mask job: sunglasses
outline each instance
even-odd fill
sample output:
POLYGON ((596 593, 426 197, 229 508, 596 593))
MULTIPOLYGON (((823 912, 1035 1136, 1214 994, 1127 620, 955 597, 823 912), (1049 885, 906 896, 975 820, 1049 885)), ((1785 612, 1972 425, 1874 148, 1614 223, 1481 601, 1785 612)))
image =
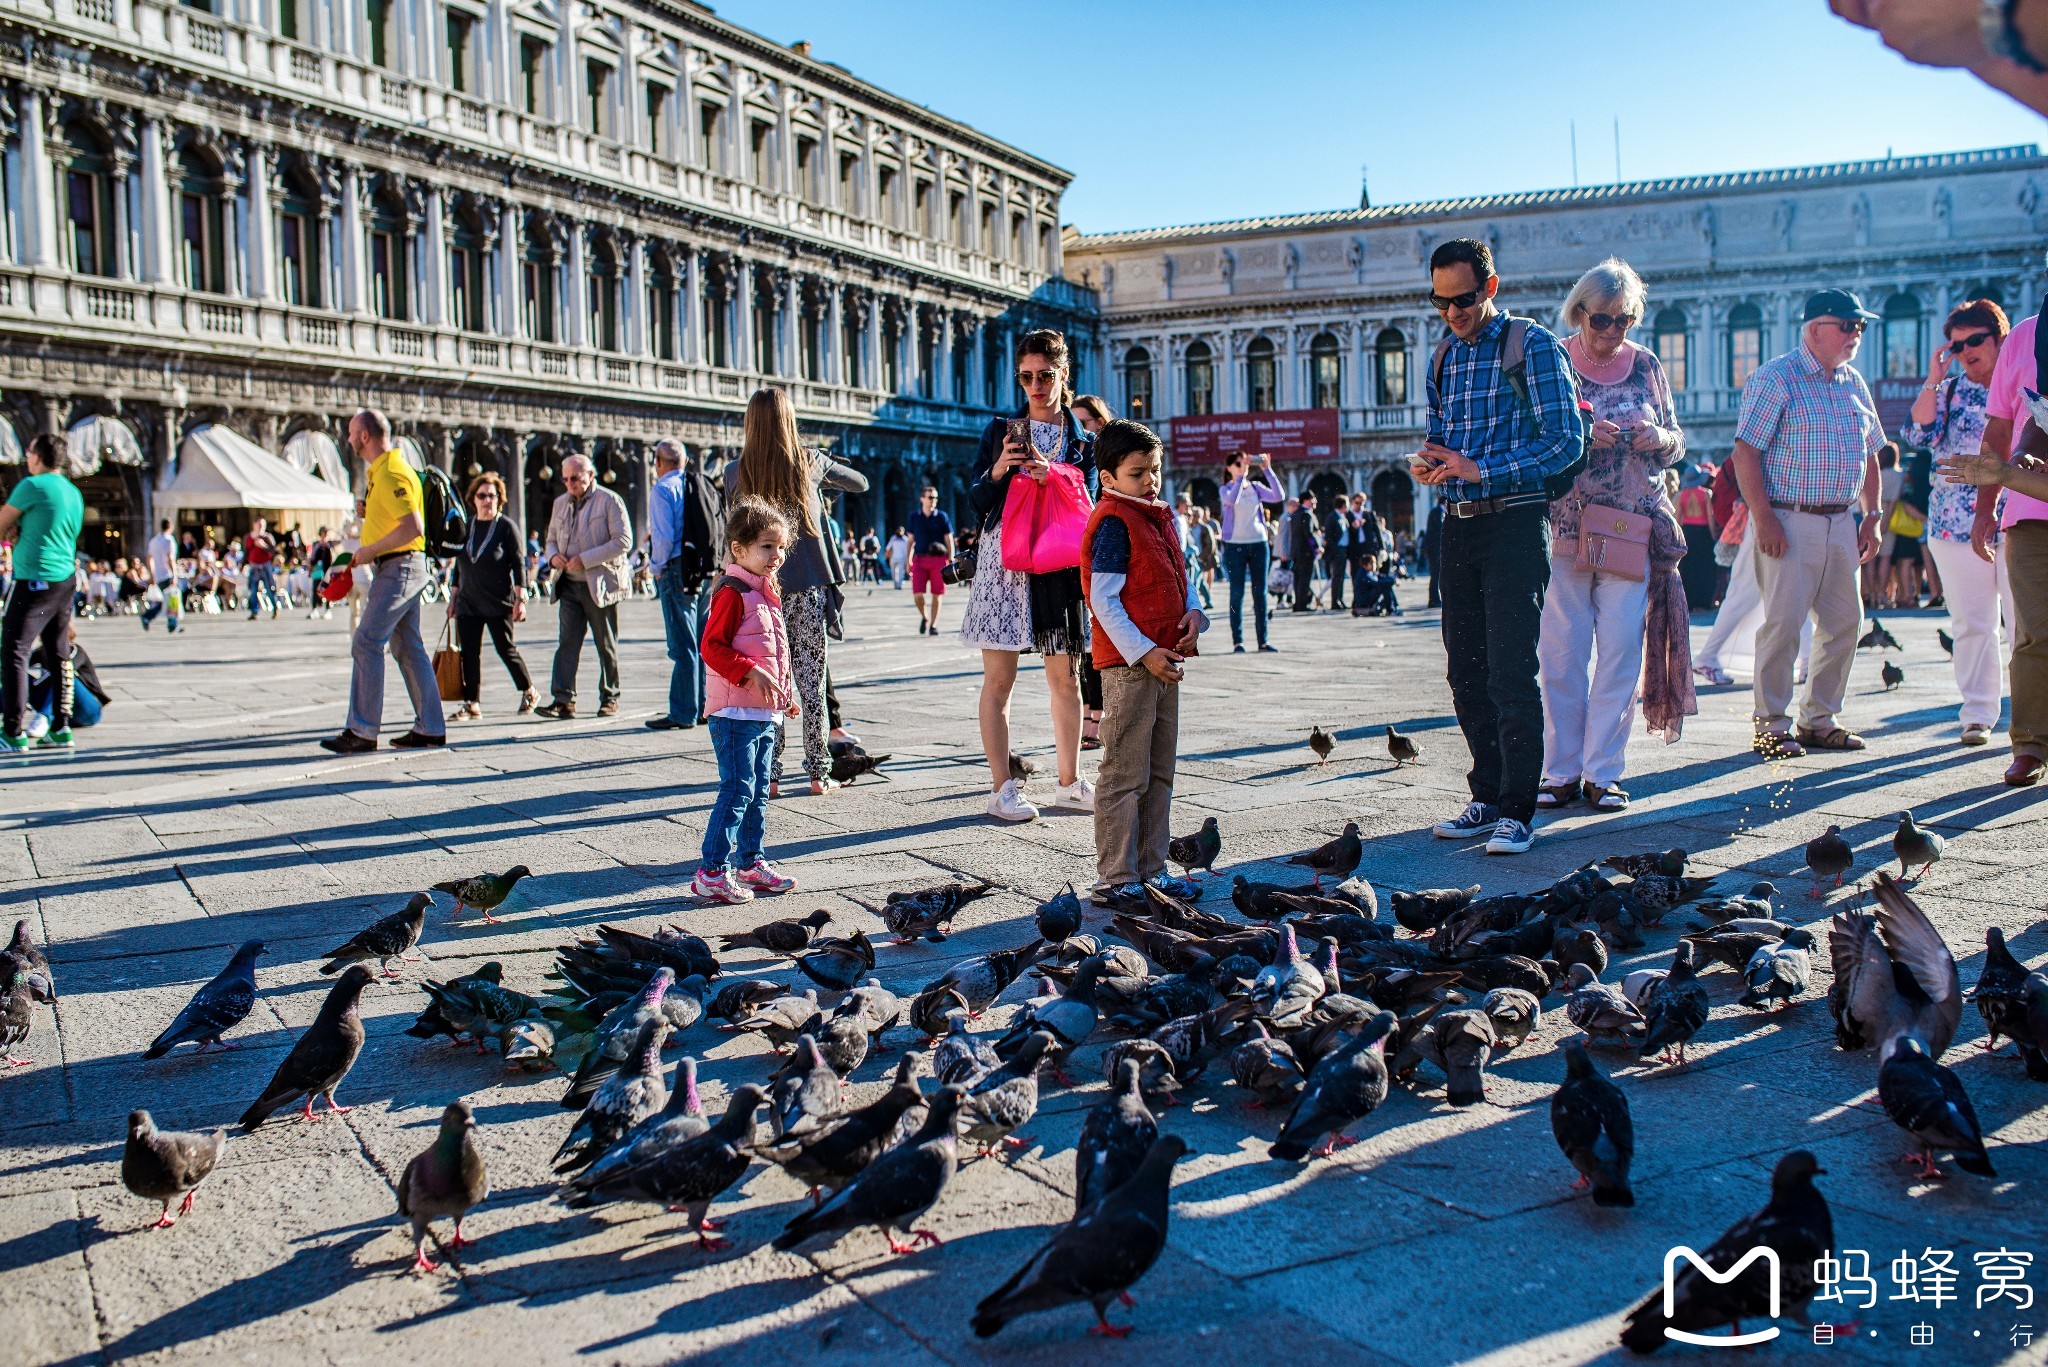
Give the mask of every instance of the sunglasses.
POLYGON ((1614 315, 1598 312, 1587 315, 1587 322, 1593 330, 1601 332, 1616 330, 1625 332, 1633 326, 1637 320, 1634 315, 1626 314, 1614 315))
POLYGON ((1452 308, 1465 309, 1472 308, 1484 293, 1483 289, 1465 292, 1454 296, 1441 296, 1433 292, 1426 296, 1432 307, 1439 312, 1445 312, 1452 308))
POLYGON ((1021 370, 1016 374, 1020 384, 1027 387, 1044 384, 1050 384, 1059 379, 1061 372, 1056 369, 1045 369, 1041 370, 1021 370))
POLYGON ((1861 319, 1847 320, 1836 318, 1829 318, 1824 320, 1845 334, 1852 335, 1860 335, 1867 329, 1867 322, 1861 319))
POLYGON ((1959 355, 1962 351, 1982 345, 1992 338, 1991 332, 1981 332, 1965 338, 1956 338, 1949 341, 1948 348, 1951 355, 1959 355))

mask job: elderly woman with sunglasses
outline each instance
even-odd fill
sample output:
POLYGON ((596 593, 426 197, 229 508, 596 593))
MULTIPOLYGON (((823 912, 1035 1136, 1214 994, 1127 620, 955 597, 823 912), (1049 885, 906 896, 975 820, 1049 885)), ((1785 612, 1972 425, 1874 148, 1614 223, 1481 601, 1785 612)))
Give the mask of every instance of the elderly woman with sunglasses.
MULTIPOLYGON (((1925 511, 1927 550, 1932 553, 1953 628, 1953 667, 1962 698, 1960 743, 1971 747, 1985 745, 2000 714, 2003 694, 1999 633, 2001 604, 2008 624, 2014 620, 2005 561, 1995 530, 1990 537, 1993 559, 1981 559, 1970 544, 1979 491, 1973 485, 1934 480, 1925 511)), ((1932 452, 1935 461, 1975 455, 1983 445, 1989 385, 2010 326, 2006 313, 1991 299, 1968 301, 1951 312, 1945 323, 1946 344, 1937 349, 1901 440, 1932 452)))
POLYGON ((1551 505, 1553 559, 1538 648, 1545 719, 1544 769, 1537 806, 1553 810, 1582 799, 1599 811, 1621 811, 1630 800, 1619 784, 1647 654, 1649 681, 1641 696, 1651 728, 1674 740, 1683 716, 1694 711, 1683 588, 1675 571, 1686 547, 1662 473, 1682 460, 1685 452, 1667 378, 1655 354, 1626 337, 1644 313, 1647 292, 1628 264, 1612 257, 1583 274, 1565 300, 1559 321, 1574 330, 1564 343, 1583 404, 1590 406, 1592 423, 1587 464, 1570 491, 1551 505), (1599 515, 1612 509, 1648 520, 1647 578, 1616 557, 1616 569, 1589 569, 1579 553, 1582 525, 1606 526, 1599 515))

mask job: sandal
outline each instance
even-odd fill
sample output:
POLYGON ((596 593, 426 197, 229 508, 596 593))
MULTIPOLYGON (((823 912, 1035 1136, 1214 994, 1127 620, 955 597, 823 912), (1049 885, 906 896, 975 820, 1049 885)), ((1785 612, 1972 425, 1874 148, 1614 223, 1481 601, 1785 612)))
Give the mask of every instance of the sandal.
POLYGON ((1805 748, 1790 736, 1780 733, 1766 731, 1755 734, 1752 748, 1755 753, 1767 759, 1778 760, 1802 757, 1805 753, 1805 748))
POLYGON ((1626 809, 1630 800, 1629 794, 1617 786, 1602 787, 1588 784, 1585 789, 1585 796, 1590 805, 1597 810, 1607 812, 1618 812, 1626 809))
POLYGON ((1539 809, 1553 809, 1569 805, 1579 800, 1582 795, 1581 783, 1576 780, 1565 783, 1539 787, 1536 804, 1539 809))
POLYGON ((841 786, 839 782, 829 777, 810 779, 810 794, 814 796, 821 796, 836 790, 841 786))
POLYGON ((1796 730, 1797 741, 1807 748, 1834 751, 1859 751, 1866 748, 1863 738, 1840 727, 1831 727, 1822 732, 1802 727, 1796 730))

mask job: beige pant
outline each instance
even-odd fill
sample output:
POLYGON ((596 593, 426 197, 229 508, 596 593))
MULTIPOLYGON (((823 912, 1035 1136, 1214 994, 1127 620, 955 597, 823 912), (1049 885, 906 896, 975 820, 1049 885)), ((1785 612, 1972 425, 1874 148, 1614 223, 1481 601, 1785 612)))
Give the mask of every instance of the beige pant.
POLYGON ((1144 881, 1166 870, 1170 808, 1177 750, 1179 686, 1160 682, 1141 666, 1123 666, 1101 671, 1104 709, 1100 726, 1101 760, 1096 781, 1094 820, 1099 882, 1108 888, 1144 881))
POLYGON ((2014 524, 2004 532, 2003 545, 2014 610, 2014 643, 2009 672, 2011 703, 2010 737, 2013 753, 2048 760, 2048 522, 2032 520, 2014 524))
POLYGON ((1847 512, 1828 516, 1781 510, 1776 512, 1788 542, 1785 556, 1773 558, 1758 551, 1755 560, 1765 619, 1757 634, 1752 717, 1756 730, 1784 734, 1790 729, 1794 666, 1804 625, 1811 616, 1814 626, 1806 694, 1800 704, 1798 725, 1822 733, 1833 727, 1844 700, 1862 619, 1855 517, 1847 512))

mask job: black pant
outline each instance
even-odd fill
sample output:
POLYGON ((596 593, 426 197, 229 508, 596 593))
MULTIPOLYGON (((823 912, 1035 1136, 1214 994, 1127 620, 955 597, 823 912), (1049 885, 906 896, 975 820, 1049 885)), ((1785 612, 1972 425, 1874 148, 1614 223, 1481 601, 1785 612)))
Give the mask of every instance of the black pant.
POLYGON ((1330 583, 1330 607, 1334 610, 1342 609, 1344 605, 1344 587, 1349 561, 1347 551, 1340 549, 1326 553, 1324 559, 1325 571, 1330 583))
POLYGON ((457 615, 456 622, 461 664, 463 702, 476 703, 480 695, 480 664, 482 636, 487 627, 496 652, 507 668, 516 689, 523 694, 532 688, 530 673, 513 639, 512 623, 508 614, 486 617, 457 615))
POLYGON ((1550 530, 1547 505, 1535 504, 1473 518, 1445 518, 1442 547, 1442 624, 1454 710, 1474 760, 1467 781, 1473 800, 1498 807, 1502 815, 1526 822, 1534 815, 1543 759, 1543 709, 1538 677, 1537 645, 1550 565, 1550 530))
POLYGON ((616 701, 621 689, 617 649, 618 604, 597 607, 586 583, 564 574, 555 583, 560 618, 558 644, 553 664, 551 687, 554 702, 574 701, 580 656, 586 631, 593 637, 599 662, 599 690, 601 703, 616 701))
POLYGON ((824 676, 823 689, 827 713, 828 729, 835 730, 843 728, 842 712, 828 663, 824 676))
POLYGON ((50 673, 63 676, 53 704, 52 732, 63 730, 70 725, 72 698, 72 646, 69 633, 74 611, 76 574, 59 581, 41 584, 17 577, 0 623, 0 712, 6 735, 23 735, 29 699, 29 659, 39 639, 47 660, 60 662, 50 673))
POLYGON ((1306 611, 1312 606, 1313 598, 1312 582, 1317 560, 1313 550, 1295 553, 1291 556, 1290 567, 1294 576, 1292 607, 1297 611, 1306 611))
POLYGON ((1442 558, 1441 543, 1438 549, 1425 555, 1428 583, 1427 607, 1434 608, 1441 606, 1441 577, 1440 573, 1442 558))

